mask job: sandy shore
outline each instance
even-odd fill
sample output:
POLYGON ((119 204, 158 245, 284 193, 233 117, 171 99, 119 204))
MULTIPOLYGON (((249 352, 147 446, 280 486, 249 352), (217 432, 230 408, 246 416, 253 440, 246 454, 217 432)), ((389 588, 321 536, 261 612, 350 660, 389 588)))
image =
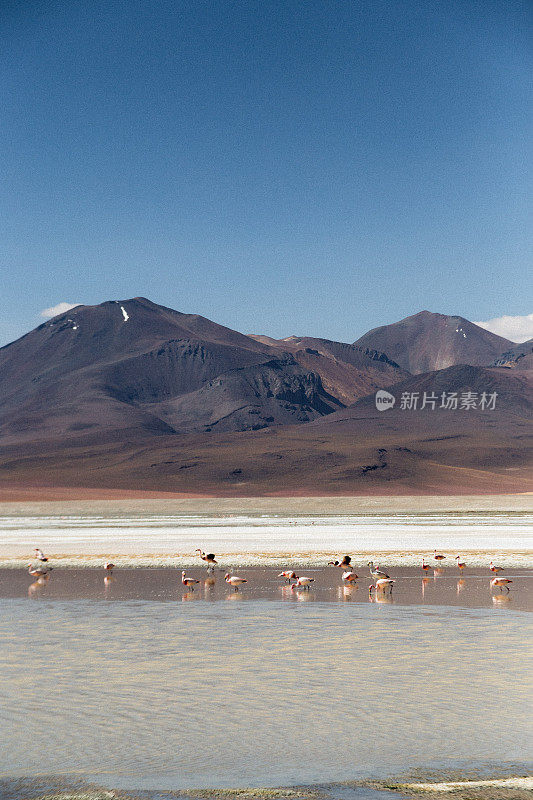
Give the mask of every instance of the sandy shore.
POLYGON ((356 566, 377 559, 389 565, 420 565, 422 557, 431 558, 435 548, 449 556, 445 566, 453 566, 458 552, 472 568, 487 566, 494 558, 503 566, 533 567, 533 542, 531 522, 533 496, 487 496, 483 497, 319 498, 223 498, 78 500, 0 503, 0 560, 1 566, 24 567, 36 545, 45 551, 57 566, 98 566, 107 558, 122 566, 166 566, 186 568, 200 565, 196 547, 216 553, 220 563, 232 568, 243 566, 323 565, 341 553, 351 553, 356 566))
POLYGON ((107 495, 98 490, 55 490, 44 496, 36 490, 4 490, 0 491, 0 515, 130 514, 134 513, 171 514, 308 514, 413 513, 487 511, 533 511, 533 493, 492 495, 408 496, 368 496, 252 497, 242 498, 228 497, 158 496, 153 493, 143 494, 110 491, 107 495))
POLYGON ((113 790, 80 781, 75 783, 61 778, 29 779, 0 780, 0 787, 6 800, 18 800, 23 797, 27 800, 161 800, 165 798, 169 800, 384 800, 398 798, 419 798, 423 796, 429 800, 439 800, 452 796, 457 800, 530 800, 533 793, 533 777, 528 775, 478 780, 472 780, 464 776, 452 782, 433 781, 425 782, 418 780, 410 782, 396 780, 355 782, 274 788, 255 788, 172 791, 133 791, 113 790))

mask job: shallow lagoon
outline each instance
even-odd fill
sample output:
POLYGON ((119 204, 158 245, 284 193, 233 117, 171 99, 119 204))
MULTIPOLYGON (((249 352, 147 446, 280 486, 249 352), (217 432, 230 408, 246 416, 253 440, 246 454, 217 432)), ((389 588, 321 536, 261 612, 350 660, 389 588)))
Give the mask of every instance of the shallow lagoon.
POLYGON ((311 572, 317 577, 312 592, 281 588, 273 570, 247 569, 249 585, 234 594, 217 571, 214 586, 205 585, 205 569, 192 572, 203 581, 194 593, 182 590, 177 570, 117 570, 106 586, 102 572, 93 570, 55 570, 49 580, 32 589, 32 579, 20 569, 0 572, 1 687, 2 775, 70 774, 118 788, 179 789, 205 787, 272 786, 381 777, 418 768, 445 768, 457 763, 526 762, 531 756, 530 706, 532 655, 531 576, 517 568, 509 599, 492 601, 486 571, 474 569, 461 578, 451 571, 424 584, 416 570, 397 570, 392 603, 369 603, 366 577, 355 587, 342 588, 339 571, 331 567, 311 572))

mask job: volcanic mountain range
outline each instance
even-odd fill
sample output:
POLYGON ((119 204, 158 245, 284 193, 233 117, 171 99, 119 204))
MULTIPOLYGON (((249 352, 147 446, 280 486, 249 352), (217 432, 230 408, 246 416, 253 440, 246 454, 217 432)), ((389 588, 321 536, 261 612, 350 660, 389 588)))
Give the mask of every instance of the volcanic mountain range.
POLYGON ((506 492, 531 490, 530 468, 532 376, 532 342, 517 345, 464 319, 424 311, 394 324, 374 329, 352 344, 295 335, 279 341, 260 334, 244 335, 197 315, 185 314, 155 304, 144 297, 71 308, 0 350, 0 486, 26 485, 98 487, 207 494, 308 494, 506 492), (473 406, 444 409, 442 398, 452 393, 474 397, 473 406), (386 412, 377 411, 374 399, 376 390, 385 389, 399 401, 386 412), (399 398, 416 394, 417 408, 407 408, 399 398), (493 408, 478 403, 482 396, 495 398, 493 408), (422 408, 424 393, 439 400, 422 408))

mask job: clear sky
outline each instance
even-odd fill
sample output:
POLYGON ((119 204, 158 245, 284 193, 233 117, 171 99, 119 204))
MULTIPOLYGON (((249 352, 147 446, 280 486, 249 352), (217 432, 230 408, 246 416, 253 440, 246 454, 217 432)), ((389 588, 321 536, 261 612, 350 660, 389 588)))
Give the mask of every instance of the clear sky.
POLYGON ((315 335, 352 342, 368 329, 425 309, 484 321, 504 315, 521 316, 532 313, 531 138, 532 16, 528 1, 512 0, 188 0, 2 0, 0 15, 0 62, 2 93, 0 108, 0 252, 1 288, 0 345, 41 323, 40 310, 63 302, 91 304, 140 295, 182 311, 198 313, 246 333, 315 335))

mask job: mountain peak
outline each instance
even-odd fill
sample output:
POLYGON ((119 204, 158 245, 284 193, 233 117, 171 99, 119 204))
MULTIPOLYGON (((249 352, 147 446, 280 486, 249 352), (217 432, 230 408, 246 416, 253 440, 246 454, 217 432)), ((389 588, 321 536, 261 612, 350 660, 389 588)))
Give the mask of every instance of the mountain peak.
POLYGON ((498 356, 512 346, 511 342, 484 329, 457 315, 447 315, 426 311, 421 311, 398 322, 373 329, 360 338, 355 344, 371 348, 383 352, 401 367, 415 374, 449 367, 458 364, 469 364, 479 366, 492 364, 498 356))

